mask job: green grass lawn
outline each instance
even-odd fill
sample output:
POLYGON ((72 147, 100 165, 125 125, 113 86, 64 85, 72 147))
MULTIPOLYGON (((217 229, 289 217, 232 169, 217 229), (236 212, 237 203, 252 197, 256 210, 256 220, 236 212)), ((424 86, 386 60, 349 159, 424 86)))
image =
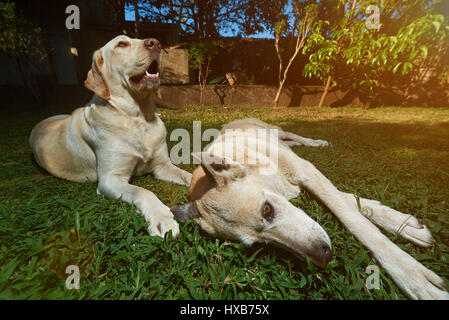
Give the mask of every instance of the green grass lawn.
MULTIPOLYGON (((119 201, 108 200, 96 194, 96 185, 72 183, 55 178, 40 170, 32 160, 27 138, 33 126, 45 117, 62 112, 56 110, 2 109, 0 116, 0 299, 406 299, 382 268, 380 290, 368 290, 364 287, 366 267, 373 263, 368 251, 328 212, 307 195, 302 195, 292 201, 322 225, 332 239, 334 258, 324 270, 318 270, 307 261, 302 261, 281 250, 263 246, 247 248, 243 244, 214 239, 201 232, 194 222, 183 224, 178 240, 156 238, 148 235, 144 220, 133 208, 119 201), (80 290, 65 289, 65 269, 68 264, 79 265, 81 272, 80 290)), ((256 117, 307 137, 328 140, 334 145, 329 148, 294 147, 294 151, 302 157, 313 162, 340 190, 379 200, 397 210, 415 215, 432 231, 437 243, 433 249, 422 249, 388 236, 427 267, 445 278, 449 278, 449 187, 449 109, 398 108, 392 107, 371 109, 349 108, 209 108, 189 107, 182 111, 160 110, 169 132, 176 128, 192 129, 192 121, 201 119, 203 131, 237 118, 256 117)), ((188 202, 188 188, 154 180, 151 176, 135 178, 132 183, 150 189, 168 206, 188 202)), ((182 166, 191 172, 195 166, 182 166)))

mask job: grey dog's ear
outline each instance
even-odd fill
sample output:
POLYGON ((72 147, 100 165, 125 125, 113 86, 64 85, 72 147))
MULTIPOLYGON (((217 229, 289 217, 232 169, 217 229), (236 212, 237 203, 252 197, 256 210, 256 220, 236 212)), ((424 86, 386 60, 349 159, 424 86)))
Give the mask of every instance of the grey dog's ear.
POLYGON ((92 91, 97 95, 106 100, 110 99, 110 90, 105 78, 103 71, 104 67, 104 59, 102 53, 102 49, 99 49, 94 53, 92 67, 88 74, 87 78, 84 83, 86 88, 92 91))
POLYGON ((195 203, 196 202, 189 202, 191 203, 181 205, 177 205, 171 208, 170 210, 179 221, 182 222, 196 218, 200 216, 199 212, 195 203))
POLYGON ((201 165, 206 172, 210 174, 216 183, 218 187, 221 187, 232 181, 240 179, 245 177, 248 173, 248 168, 235 161, 231 160, 230 158, 219 156, 213 155, 207 152, 200 152, 198 153, 192 153, 192 156, 201 161, 201 165))

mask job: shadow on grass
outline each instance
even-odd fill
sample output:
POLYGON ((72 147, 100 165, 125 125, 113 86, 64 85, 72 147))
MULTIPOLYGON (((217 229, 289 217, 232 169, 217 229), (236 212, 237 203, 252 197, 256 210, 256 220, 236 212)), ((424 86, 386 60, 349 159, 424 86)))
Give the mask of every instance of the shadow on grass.
POLYGON ((367 147, 384 150, 388 149, 407 148, 418 150, 428 150, 449 152, 449 123, 443 122, 431 124, 423 123, 394 123, 374 122, 363 120, 353 120, 345 119, 343 120, 323 120, 315 122, 311 122, 294 120, 288 120, 286 125, 282 126, 284 130, 294 132, 309 138, 311 134, 322 132, 325 136, 317 137, 313 136, 313 138, 327 139, 334 145, 339 143, 346 144, 350 142, 354 142, 354 147, 367 147))

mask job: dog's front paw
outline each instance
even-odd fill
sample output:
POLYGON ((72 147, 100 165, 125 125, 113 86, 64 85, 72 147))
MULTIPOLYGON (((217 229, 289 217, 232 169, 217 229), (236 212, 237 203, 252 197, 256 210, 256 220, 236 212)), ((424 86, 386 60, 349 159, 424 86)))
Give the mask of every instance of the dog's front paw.
POLYGON ((172 231, 172 235, 173 239, 177 238, 179 234, 179 227, 178 223, 174 219, 174 217, 169 210, 169 214, 161 214, 153 215, 150 221, 148 228, 150 235, 155 236, 163 237, 170 231, 172 231))
POLYGON ((182 176, 183 182, 184 180, 184 185, 188 187, 190 186, 192 178, 192 174, 188 172, 184 171, 182 176))
POLYGON ((430 232, 426 226, 421 224, 414 216, 410 216, 410 218, 405 220, 397 229, 396 233, 405 239, 419 246, 424 247, 431 247, 436 243, 430 232))
POLYGON ((395 280, 399 287, 412 299, 431 300, 449 300, 449 295, 444 280, 405 252, 401 251, 402 252, 391 259, 391 257, 387 258, 386 266, 390 274, 395 280))
POLYGON ((393 234, 398 235, 408 241, 422 247, 432 247, 435 243, 431 233, 426 226, 420 223, 417 218, 407 214, 402 213, 393 209, 383 205, 378 202, 372 202, 377 214, 371 218, 372 220, 381 227, 393 234))

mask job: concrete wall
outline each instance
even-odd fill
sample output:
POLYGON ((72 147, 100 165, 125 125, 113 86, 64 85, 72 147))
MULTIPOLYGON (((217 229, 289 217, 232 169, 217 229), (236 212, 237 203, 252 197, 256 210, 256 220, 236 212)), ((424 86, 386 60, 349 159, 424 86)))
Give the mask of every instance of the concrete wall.
MULTIPOLYGON (((436 107, 449 107, 449 90, 442 89, 438 90, 423 89, 418 91, 406 101, 401 93, 390 88, 380 88, 372 93, 365 93, 358 90, 330 90, 325 99, 324 105, 333 107, 342 106, 362 106, 367 107, 390 106, 413 106, 436 107)), ((239 85, 235 86, 217 85, 210 85, 205 88, 204 105, 224 105, 238 107, 267 106, 273 106, 273 101, 277 91, 277 86, 259 85, 239 85)), ((323 86, 304 85, 291 85, 285 87, 281 94, 278 105, 291 107, 304 106, 317 106, 320 101, 324 88, 323 86)), ((199 104, 200 98, 200 91, 199 86, 193 85, 186 85, 182 86, 162 86, 159 91, 162 98, 167 104, 178 108, 187 105, 199 104)))
MULTIPOLYGON (((273 101, 277 91, 277 87, 273 86, 257 85, 243 85, 233 86, 219 85, 213 86, 206 86, 204 100, 204 105, 224 105, 241 107, 260 106, 273 106, 273 101)), ((285 88, 281 94, 279 101, 278 106, 309 106, 318 105, 323 91, 323 86, 290 86, 285 88)), ((199 104, 200 98, 200 88, 196 85, 185 85, 183 86, 162 86, 159 91, 163 101, 168 104, 174 107, 182 107, 186 105, 190 105, 199 104)), ((331 105, 343 100, 347 92, 336 90, 329 93, 326 98, 325 105, 331 105)))
POLYGON ((183 49, 177 48, 169 48, 162 51, 161 80, 161 84, 188 84, 190 79, 189 74, 189 61, 187 53, 183 49))

